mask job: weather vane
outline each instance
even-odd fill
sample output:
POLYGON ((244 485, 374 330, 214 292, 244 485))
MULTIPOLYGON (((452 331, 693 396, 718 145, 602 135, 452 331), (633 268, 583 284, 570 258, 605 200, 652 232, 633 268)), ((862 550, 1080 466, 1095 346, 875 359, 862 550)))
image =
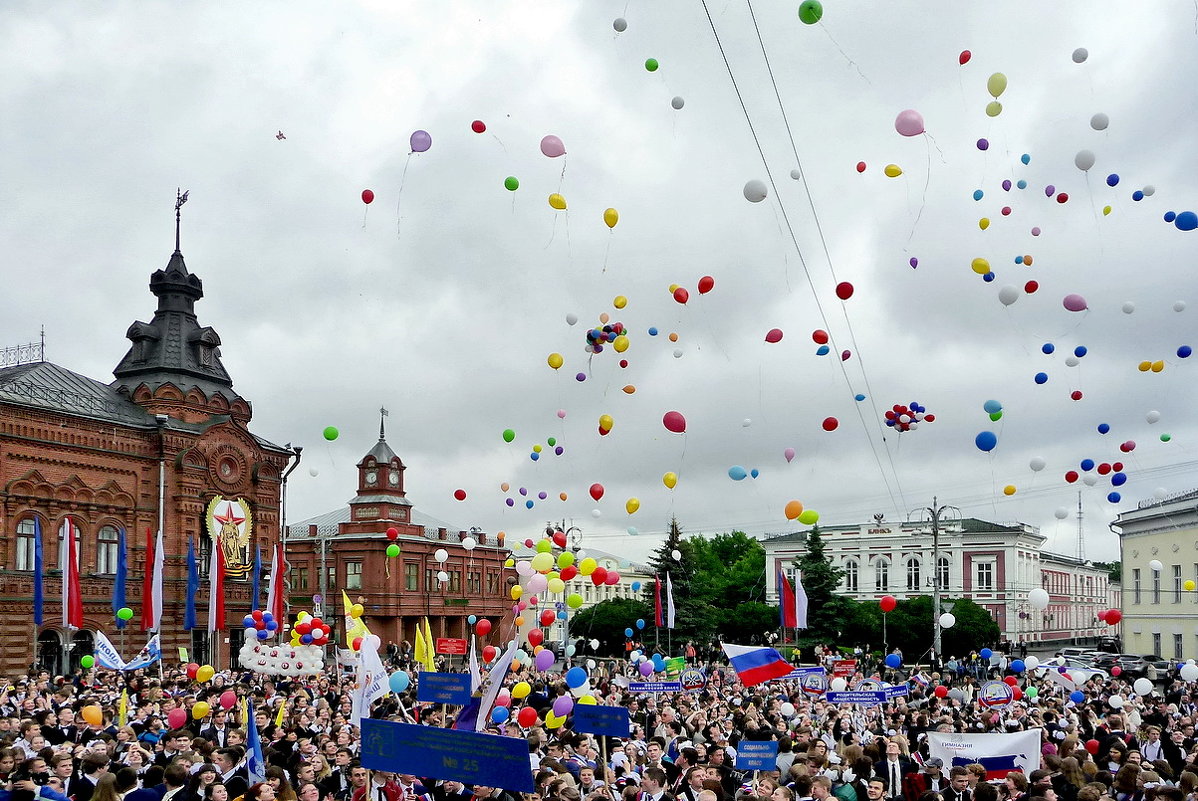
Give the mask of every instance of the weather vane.
POLYGON ((175 206, 176 216, 176 252, 180 252, 180 231, 181 209, 183 205, 187 202, 189 194, 189 190, 180 192, 177 187, 177 197, 175 206))

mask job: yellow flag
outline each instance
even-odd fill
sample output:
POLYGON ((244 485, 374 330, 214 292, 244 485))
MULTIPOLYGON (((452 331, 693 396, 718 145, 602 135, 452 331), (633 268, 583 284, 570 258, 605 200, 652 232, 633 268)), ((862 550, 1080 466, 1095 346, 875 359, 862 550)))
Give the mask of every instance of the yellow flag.
POLYGON ((423 667, 425 666, 426 656, 426 650, 423 635, 418 621, 415 632, 415 639, 414 650, 415 660, 423 667))
POLYGON ((122 692, 119 704, 118 721, 118 725, 122 727, 126 726, 128 721, 128 693, 126 688, 122 692))
POLYGON ((360 637, 364 638, 371 633, 366 625, 364 617, 354 618, 351 613, 353 605, 349 597, 344 590, 342 592, 346 634, 346 647, 352 649, 354 640, 360 637))
POLYGON ((284 696, 282 703, 280 703, 278 712, 274 722, 276 727, 281 727, 286 713, 286 699, 284 696))
POLYGON ((240 699, 239 706, 239 717, 243 728, 248 728, 249 725, 254 725, 253 721, 248 719, 248 696, 244 696, 240 699))
POLYGON ((431 672, 435 671, 434 656, 435 658, 435 642, 432 636, 427 615, 424 620, 425 632, 425 640, 426 646, 425 650, 426 658, 425 665, 427 670, 431 672))

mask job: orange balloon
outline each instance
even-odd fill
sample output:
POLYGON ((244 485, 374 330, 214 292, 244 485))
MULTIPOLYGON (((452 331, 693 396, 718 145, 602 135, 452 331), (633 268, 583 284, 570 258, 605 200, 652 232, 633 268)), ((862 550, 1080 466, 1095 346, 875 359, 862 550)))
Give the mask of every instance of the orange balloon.
POLYGON ((625 385, 622 389, 623 392, 627 394, 634 394, 636 390, 634 385, 628 384, 630 385, 625 385))
POLYGON ((786 504, 784 509, 785 515, 788 520, 796 520, 802 513, 804 508, 802 503, 796 500, 791 500, 786 504))
POLYGON ((679 337, 676 332, 671 332, 668 336, 669 341, 673 342, 677 342, 679 337))
POLYGON ((514 620, 515 625, 518 627, 523 626, 524 622, 523 616, 517 616, 514 620))
POLYGON ((605 324, 609 322, 610 318, 608 314, 606 312, 599 314, 599 321, 605 324))
POLYGON ((90 705, 85 707, 81 710, 81 714, 85 722, 94 726, 101 726, 103 723, 103 715, 101 707, 97 705, 90 705))
POLYGON ((560 500, 565 501, 566 501, 568 497, 567 493, 563 492, 562 491, 559 495, 560 500))

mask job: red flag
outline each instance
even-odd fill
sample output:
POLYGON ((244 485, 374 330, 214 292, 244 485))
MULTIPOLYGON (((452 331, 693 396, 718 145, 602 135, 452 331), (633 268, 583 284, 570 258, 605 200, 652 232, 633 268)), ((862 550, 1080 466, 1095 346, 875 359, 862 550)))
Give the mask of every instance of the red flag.
POLYGON ((779 569, 777 573, 781 625, 785 628, 793 628, 797 627, 796 606, 796 598, 794 590, 785 572, 779 569))
POLYGON ((666 624, 663 618, 663 612, 661 598, 661 582, 659 576, 655 575, 655 626, 661 627, 666 624))
POLYGON ((225 624, 225 609, 224 584, 226 565, 221 544, 218 538, 214 538, 212 544, 212 554, 210 562, 210 570, 209 585, 210 593, 208 631, 210 635, 219 629, 223 631, 225 624))
POLYGON ((146 558, 144 564, 146 569, 143 581, 143 586, 141 612, 141 628, 145 631, 150 631, 155 627, 154 612, 154 599, 153 566, 155 562, 154 556, 155 552, 152 528, 146 527, 146 558))
POLYGON ((69 516, 64 520, 62 532, 62 550, 60 554, 60 562, 63 572, 63 626, 67 629, 82 629, 84 625, 77 547, 77 534, 72 520, 69 516))
POLYGON ((267 608, 274 616, 275 620, 284 621, 285 610, 283 590, 284 586, 285 559, 282 545, 280 541, 275 547, 272 562, 271 574, 268 584, 267 608))

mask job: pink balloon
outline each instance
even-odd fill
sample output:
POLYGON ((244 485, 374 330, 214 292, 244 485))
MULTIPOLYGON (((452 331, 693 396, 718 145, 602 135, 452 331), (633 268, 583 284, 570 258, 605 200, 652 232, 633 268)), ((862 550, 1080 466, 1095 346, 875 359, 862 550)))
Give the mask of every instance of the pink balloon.
POLYGON ((776 343, 782 340, 783 336, 783 332, 779 329, 775 328, 768 331, 765 337, 765 341, 768 343, 776 343))
POLYGON ((432 140, 431 135, 427 132, 423 130, 418 130, 413 132, 410 138, 410 147, 413 152, 425 152, 431 148, 432 140))
POLYGON ((235 691, 229 690, 221 694, 219 701, 221 707, 226 710, 232 709, 237 704, 237 697, 235 691))
POLYGON ((171 729, 179 729, 186 725, 188 716, 186 710, 179 708, 174 708, 168 713, 167 722, 171 729))
POLYGON ((851 350, 843 350, 841 356, 842 361, 847 361, 851 356, 851 350))
POLYGON ((620 580, 620 576, 618 572, 614 570, 608 570, 604 583, 609 586, 613 586, 618 584, 620 580))
POLYGON ((566 410, 560 408, 557 412, 557 416, 561 419, 565 419, 567 415, 566 410))
POLYGON ((1064 308, 1072 312, 1081 312, 1088 308, 1086 301, 1080 294, 1072 293, 1065 296, 1062 301, 1064 308))
POLYGON ((789 464, 795 457, 796 453, 795 448, 789 447, 784 450, 784 457, 789 464))
POLYGON ((686 422, 685 418, 680 412, 674 411, 668 411, 663 417, 663 424, 666 429, 674 433, 686 433, 686 422))
POLYGON ((540 147, 542 153, 546 156, 552 158, 558 157, 564 155, 566 151, 560 138, 554 135, 547 135, 541 140, 540 147))
POLYGON ((895 121, 895 127, 898 133, 904 136, 909 137, 916 136, 925 132, 925 126, 923 117, 919 112, 912 109, 907 109, 899 113, 895 121))

